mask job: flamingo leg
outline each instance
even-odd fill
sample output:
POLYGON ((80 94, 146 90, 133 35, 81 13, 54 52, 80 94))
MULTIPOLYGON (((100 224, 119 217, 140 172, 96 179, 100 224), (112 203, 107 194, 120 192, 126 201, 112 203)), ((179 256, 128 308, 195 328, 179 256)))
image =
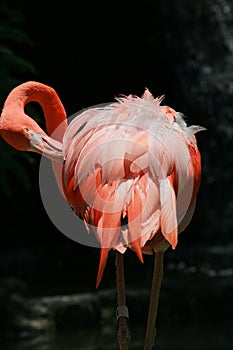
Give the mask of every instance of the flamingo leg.
POLYGON ((115 260, 116 268, 116 275, 117 297, 117 308, 116 313, 118 325, 118 330, 117 337, 119 348, 121 350, 128 350, 129 345, 131 338, 129 329, 128 318, 128 309, 126 305, 125 287, 124 270, 123 256, 120 252, 116 251, 116 262, 115 260))
POLYGON ((156 322, 159 300, 161 284, 163 276, 163 263, 164 251, 159 251, 155 253, 154 258, 154 264, 152 284, 151 288, 149 308, 148 313, 147 324, 146 335, 145 339, 144 350, 149 350, 153 349, 154 341, 155 343, 156 331, 156 322))

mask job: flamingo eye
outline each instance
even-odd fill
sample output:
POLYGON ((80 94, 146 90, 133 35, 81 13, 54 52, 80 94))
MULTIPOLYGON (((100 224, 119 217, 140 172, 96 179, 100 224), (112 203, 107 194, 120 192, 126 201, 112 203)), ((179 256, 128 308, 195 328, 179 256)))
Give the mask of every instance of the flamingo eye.
POLYGON ((29 132, 30 131, 29 128, 25 127, 24 126, 24 131, 29 132))

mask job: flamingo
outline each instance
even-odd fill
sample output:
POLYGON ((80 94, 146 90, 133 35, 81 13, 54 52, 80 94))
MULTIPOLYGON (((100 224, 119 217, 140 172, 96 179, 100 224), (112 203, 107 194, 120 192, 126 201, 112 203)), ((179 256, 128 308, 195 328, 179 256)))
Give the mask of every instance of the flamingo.
POLYGON ((33 81, 28 81, 14 88, 7 97, 3 107, 0 119, 0 134, 7 143, 18 150, 35 152, 51 159, 58 186, 62 194, 77 216, 82 219, 87 230, 93 230, 100 245, 100 258, 96 284, 96 289, 101 282, 109 251, 116 250, 116 278, 118 302, 117 314, 118 324, 118 342, 120 349, 127 349, 130 342, 130 334, 128 324, 128 311, 125 298, 123 255, 128 248, 136 253, 142 263, 144 254, 154 255, 154 266, 145 340, 144 350, 152 349, 155 340, 156 330, 155 326, 163 271, 163 256, 168 247, 176 248, 179 234, 187 227, 193 216, 201 178, 201 158, 195 135, 198 131, 206 129, 200 126, 188 126, 182 114, 169 107, 161 104, 164 96, 155 98, 147 88, 141 97, 130 95, 119 95, 113 103, 103 106, 87 109, 68 124, 65 110, 59 97, 54 89, 44 84, 33 81), (46 133, 25 111, 25 106, 32 101, 38 102, 42 107, 46 124, 46 133))

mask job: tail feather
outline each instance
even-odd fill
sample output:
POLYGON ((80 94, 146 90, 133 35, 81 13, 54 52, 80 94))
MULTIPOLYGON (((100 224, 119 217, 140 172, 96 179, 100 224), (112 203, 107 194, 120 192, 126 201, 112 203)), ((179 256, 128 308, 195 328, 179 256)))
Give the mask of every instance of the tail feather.
POLYGON ((96 283, 96 288, 98 288, 101 282, 104 270, 106 266, 108 254, 110 249, 108 248, 101 248, 100 253, 100 258, 98 271, 96 283))
POLYGON ((143 257, 141 246, 141 240, 139 237, 138 239, 132 242, 131 245, 134 250, 135 250, 137 255, 139 259, 142 263, 144 262, 143 257))

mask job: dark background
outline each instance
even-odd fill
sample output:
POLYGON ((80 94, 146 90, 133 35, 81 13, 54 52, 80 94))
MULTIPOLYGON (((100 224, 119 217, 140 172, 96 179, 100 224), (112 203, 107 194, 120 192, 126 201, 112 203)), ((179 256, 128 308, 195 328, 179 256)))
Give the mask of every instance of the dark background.
MULTIPOLYGON (((29 80, 37 80, 53 87, 60 97, 69 116, 83 108, 100 103, 112 101, 120 93, 141 95, 146 87, 156 96, 165 95, 164 103, 185 114, 188 124, 202 125, 208 129, 197 134, 197 140, 202 156, 203 176, 194 217, 190 225, 180 237, 176 251, 167 251, 167 262, 178 262, 183 259, 196 266, 207 266, 217 271, 228 270, 232 281, 232 231, 233 221, 232 180, 233 90, 232 85, 233 59, 233 6, 231 1, 180 0, 160 1, 145 0, 140 2, 135 1, 101 2, 44 2, 22 1, 0 2, 2 25, 2 45, 8 47, 14 55, 24 59, 29 65, 20 65, 19 59, 12 62, 6 59, 6 50, 2 50, 0 65, 0 88, 2 105, 9 91, 19 83, 29 80), (220 252, 214 256, 210 254, 211 249, 220 252), (14 30, 19 31, 26 36, 19 37, 14 30)), ((26 282, 31 293, 45 294, 71 291, 94 290, 99 254, 97 249, 83 246, 70 240, 54 227, 43 208, 39 193, 38 172, 40 157, 36 155, 27 156, 12 150, 1 141, 1 220, 0 279, 16 277, 26 282)), ((146 274, 145 270, 151 267, 150 262, 141 266, 133 254, 127 253, 131 270, 130 281, 135 285, 139 273, 146 274)), ((114 257, 111 253, 101 288, 114 285, 114 257)))

